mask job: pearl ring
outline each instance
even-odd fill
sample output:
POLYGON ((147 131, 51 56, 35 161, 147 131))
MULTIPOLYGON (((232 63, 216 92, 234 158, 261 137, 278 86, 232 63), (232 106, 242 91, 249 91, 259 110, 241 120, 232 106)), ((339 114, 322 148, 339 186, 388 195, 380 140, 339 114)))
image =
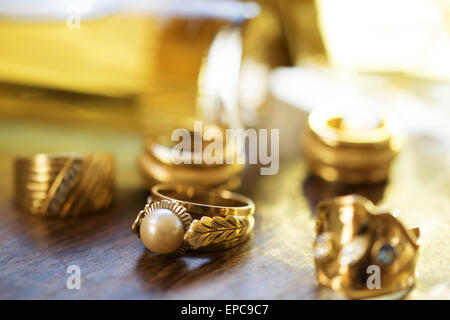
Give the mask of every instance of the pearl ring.
POLYGON ((179 185, 168 185, 160 184, 152 187, 152 195, 144 209, 140 211, 132 226, 132 230, 142 241, 145 247, 156 254, 167 254, 173 256, 180 256, 187 250, 200 250, 205 251, 227 249, 235 246, 247 240, 253 231, 255 206, 252 200, 244 196, 225 190, 218 190, 179 185))

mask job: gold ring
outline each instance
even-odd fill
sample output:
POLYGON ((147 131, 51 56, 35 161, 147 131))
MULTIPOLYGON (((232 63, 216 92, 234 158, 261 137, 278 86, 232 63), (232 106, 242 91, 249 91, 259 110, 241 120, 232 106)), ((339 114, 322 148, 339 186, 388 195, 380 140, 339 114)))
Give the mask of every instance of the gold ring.
POLYGON ((193 215, 208 216, 227 216, 231 215, 240 216, 244 216, 253 215, 255 208, 254 202, 250 199, 242 195, 226 190, 217 190, 200 187, 195 187, 183 185, 167 184, 156 185, 152 189, 152 201, 168 200, 176 202, 185 207, 188 212, 193 215))
POLYGON ((415 268, 418 255, 418 248, 419 228, 408 229, 393 215, 375 207, 371 201, 359 195, 349 195, 322 201, 318 206, 318 217, 316 227, 316 238, 314 244, 314 257, 318 282, 322 285, 341 292, 348 297, 356 299, 390 295, 400 298, 407 294, 415 283, 415 268))
MULTIPOLYGON (((173 147, 175 143, 169 139, 169 136, 161 135, 159 136, 149 136, 145 139, 144 150, 140 155, 138 159, 138 167, 146 186, 150 188, 156 184, 169 183, 197 185, 217 188, 221 187, 225 189, 233 189, 239 186, 240 182, 240 174, 246 165, 239 163, 233 159, 239 152, 233 142, 224 146, 224 154, 223 163, 210 163, 199 157, 204 157, 203 151, 207 143, 202 139, 202 150, 187 152, 184 156, 180 156, 173 152, 173 147), (196 159, 200 159, 202 163, 195 163, 196 159)), ((191 136, 195 135, 195 132, 191 132, 191 136)))
MULTIPOLYGON (((155 136, 151 135, 147 135, 144 141, 144 151, 159 162, 167 165, 179 167, 180 166, 189 167, 193 165, 184 163, 188 161, 195 163, 196 159, 201 161, 201 163, 195 166, 214 168, 213 167, 221 166, 232 161, 226 161, 233 159, 238 151, 235 143, 224 143, 223 164, 209 163, 207 161, 203 161, 202 157, 206 157, 202 153, 207 145, 213 141, 207 141, 202 137, 198 137, 202 143, 200 150, 196 151, 192 145, 192 149, 183 156, 175 155, 172 148, 177 142, 172 141, 168 135, 161 135, 155 136)), ((218 130, 222 136, 226 136, 225 132, 216 126, 210 125, 205 127, 205 130, 218 130)), ((196 131, 188 130, 189 133, 193 140, 199 135, 196 131)))
POLYGON ((132 226, 132 231, 141 238, 145 246, 151 251, 155 253, 177 256, 181 255, 187 250, 200 250, 205 251, 227 249, 235 246, 245 241, 251 236, 254 225, 254 215, 255 205, 251 199, 226 190, 210 190, 185 186, 163 185, 157 185, 152 188, 152 195, 144 209, 140 211, 132 226))
POLYGON ((387 179, 392 161, 396 156, 403 145, 404 137, 398 124, 394 119, 386 117, 378 119, 377 123, 371 127, 353 128, 347 124, 343 115, 322 110, 315 110, 309 116, 305 133, 303 139, 307 159, 312 172, 327 181, 354 184, 382 182, 387 179))
POLYGON ((15 163, 15 196, 18 206, 24 211, 35 215, 46 216, 70 217, 93 213, 107 208, 111 203, 113 196, 113 158, 111 154, 105 153, 96 153, 85 155, 74 153, 66 154, 38 154, 32 157, 16 158, 15 163))

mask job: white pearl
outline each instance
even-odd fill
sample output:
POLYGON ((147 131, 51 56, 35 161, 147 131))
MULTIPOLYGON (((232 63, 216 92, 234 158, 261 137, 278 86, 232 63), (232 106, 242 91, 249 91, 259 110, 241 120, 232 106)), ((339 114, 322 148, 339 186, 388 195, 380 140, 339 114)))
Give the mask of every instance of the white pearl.
POLYGON ((142 241, 146 248, 155 253, 164 254, 172 253, 182 244, 184 235, 184 227, 180 218, 171 210, 164 208, 160 208, 143 218, 140 227, 140 236, 142 241))

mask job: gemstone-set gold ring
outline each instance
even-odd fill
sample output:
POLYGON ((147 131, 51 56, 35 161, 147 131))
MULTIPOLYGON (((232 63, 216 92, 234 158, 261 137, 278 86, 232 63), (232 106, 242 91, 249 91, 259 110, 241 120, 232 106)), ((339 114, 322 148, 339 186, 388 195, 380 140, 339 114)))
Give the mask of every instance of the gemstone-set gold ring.
POLYGON ((242 195, 225 190, 211 189, 180 185, 167 185, 162 184, 152 187, 152 195, 145 207, 137 216, 132 226, 132 230, 142 241, 145 247, 156 254, 166 254, 172 256, 180 256, 187 250, 194 250, 211 251, 231 248, 245 241, 251 236, 254 225, 254 215, 255 206, 252 200, 242 195))
POLYGON ((376 208, 371 201, 359 195, 348 195, 322 201, 318 206, 318 216, 316 226, 316 238, 314 244, 314 257, 318 282, 324 286, 337 290, 351 298, 367 298, 390 294, 397 294, 404 295, 415 285, 415 268, 418 255, 419 243, 418 245, 419 228, 408 229, 392 214, 376 208))

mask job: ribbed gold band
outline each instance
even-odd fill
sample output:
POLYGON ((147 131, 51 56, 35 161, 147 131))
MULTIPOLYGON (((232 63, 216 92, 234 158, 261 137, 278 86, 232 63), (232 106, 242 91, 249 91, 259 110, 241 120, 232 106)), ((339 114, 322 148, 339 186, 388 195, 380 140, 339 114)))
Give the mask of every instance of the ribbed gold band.
POLYGON ((106 208, 110 205, 113 195, 113 158, 111 154, 103 153, 84 154, 70 153, 68 154, 39 154, 31 157, 17 158, 15 162, 15 195, 18 206, 23 210, 32 214, 44 216, 56 216, 63 217, 83 215, 93 213, 106 208))

